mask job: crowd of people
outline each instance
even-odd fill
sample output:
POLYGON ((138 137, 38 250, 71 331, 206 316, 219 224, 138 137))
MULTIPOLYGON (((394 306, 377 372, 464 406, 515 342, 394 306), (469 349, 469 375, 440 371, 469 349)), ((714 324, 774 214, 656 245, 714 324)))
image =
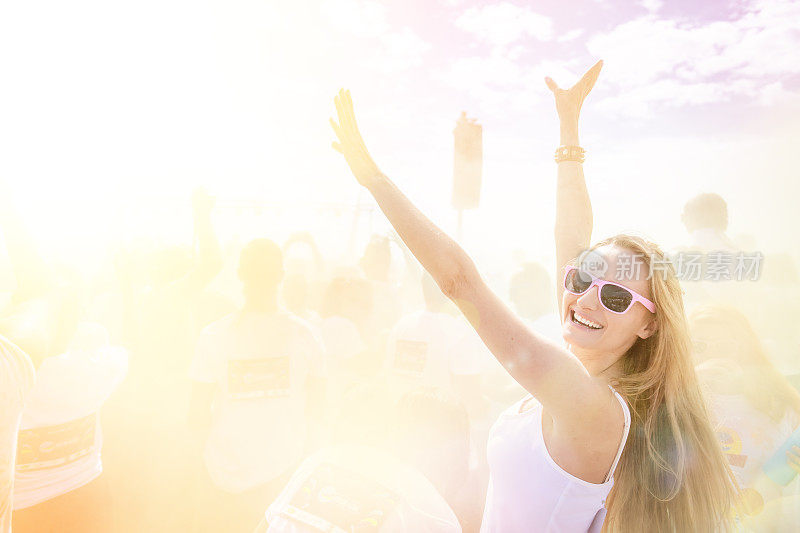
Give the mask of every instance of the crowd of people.
POLYGON ((677 258, 688 251, 704 257, 700 273, 712 271, 714 261, 755 254, 727 236, 727 206, 719 194, 704 194, 688 200, 682 215, 687 245, 670 255, 643 238, 622 234, 592 244, 592 208, 584 178, 578 132, 578 114, 603 65, 599 62, 572 89, 562 89, 548 78, 562 126, 557 160, 556 274, 540 263, 522 261, 490 288, 464 250, 429 221, 375 165, 357 128, 349 92, 338 93, 335 144, 360 184, 371 193, 397 233, 373 236, 358 259, 344 264, 322 254, 313 235, 299 232, 281 244, 264 235, 233 252, 219 244, 213 225, 214 198, 200 190, 192 196, 195 242, 190 246, 116 253, 102 276, 85 280, 70 267, 46 261, 9 195, 0 199, 0 226, 17 287, 0 315, 0 532, 335 532, 710 531, 729 527, 749 531, 788 531, 800 524, 800 364, 800 330, 792 324, 800 293, 800 276, 790 253, 758 256, 760 272, 743 280, 731 275, 682 280, 677 258), (213 283, 224 267, 235 264, 239 284, 221 289, 213 283))

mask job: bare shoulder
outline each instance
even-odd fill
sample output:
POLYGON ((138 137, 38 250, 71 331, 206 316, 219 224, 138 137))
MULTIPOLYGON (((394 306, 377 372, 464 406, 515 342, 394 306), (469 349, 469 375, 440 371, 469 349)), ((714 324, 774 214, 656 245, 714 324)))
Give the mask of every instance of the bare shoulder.
POLYGON ((604 382, 598 379, 597 397, 593 403, 594 409, 588 410, 576 431, 581 431, 590 436, 595 436, 592 440, 596 440, 601 447, 605 448, 607 443, 616 451, 622 435, 630 421, 630 412, 625 399, 604 382))
MULTIPOLYGON (((550 435, 546 439, 549 453, 555 462, 563 469, 574 476, 592 483, 602 483, 611 469, 627 436, 629 424, 629 416, 627 408, 607 384, 598 401, 591 402, 592 407, 568 421, 552 420, 550 435)), ((547 430, 548 420, 543 420, 544 430, 547 430)))

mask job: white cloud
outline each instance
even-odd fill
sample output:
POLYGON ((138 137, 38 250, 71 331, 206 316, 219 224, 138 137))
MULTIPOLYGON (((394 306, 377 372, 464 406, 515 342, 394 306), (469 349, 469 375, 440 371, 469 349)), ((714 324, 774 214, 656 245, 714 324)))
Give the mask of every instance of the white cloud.
POLYGON ((381 39, 385 48, 385 52, 378 57, 376 62, 376 66, 390 72, 399 69, 404 69, 419 66, 422 62, 423 55, 431 48, 431 45, 420 37, 409 28, 403 28, 402 30, 388 33, 381 39))
MULTIPOLYGON (((641 116, 649 114, 651 105, 686 105, 710 103, 716 98, 725 99, 753 94, 762 88, 772 85, 771 95, 784 88, 774 85, 782 76, 800 74, 800 65, 796 50, 800 49, 800 33, 797 29, 797 22, 800 18, 800 3, 789 0, 756 0, 746 5, 739 19, 701 23, 691 23, 680 20, 659 17, 652 13, 619 25, 608 32, 595 35, 586 43, 591 55, 607 61, 602 77, 627 95, 636 96, 631 106, 619 105, 614 97, 603 104, 606 109, 641 116)), ((775 101, 771 96, 755 100, 761 103, 775 101)))
POLYGON ((378 2, 366 0, 326 0, 321 6, 321 12, 326 22, 337 35, 338 42, 343 42, 349 37, 359 40, 353 44, 360 52, 360 60, 364 66, 386 72, 392 72, 415 67, 421 64, 425 53, 431 48, 430 44, 408 27, 393 28, 388 18, 386 7, 378 2))
POLYGON ((640 3, 647 11, 653 13, 659 10, 663 7, 663 0, 642 0, 640 3))
POLYGON ((543 78, 549 76, 566 86, 578 80, 578 73, 575 67, 581 68, 576 62, 555 62, 547 61, 528 66, 516 61, 507 54, 497 52, 484 56, 464 57, 453 62, 440 78, 453 87, 469 91, 480 90, 485 97, 490 90, 500 93, 508 92, 523 91, 531 98, 537 95, 550 95, 543 78))
POLYGON ((766 106, 783 105, 788 105, 794 107, 800 106, 800 93, 790 91, 786 89, 781 82, 775 82, 761 88, 759 92, 758 99, 759 103, 766 106))
POLYGON ((481 7, 473 7, 467 10, 454 22, 458 28, 473 34, 481 40, 493 46, 505 46, 524 38, 529 37, 542 41, 547 41, 553 39, 553 25, 551 19, 528 8, 519 6, 508 2, 502 2, 481 7))
POLYGON ((326 0, 319 9, 332 25, 341 31, 357 36, 376 37, 388 31, 389 26, 386 19, 386 7, 377 2, 358 0, 326 0))
POLYGON ((566 42, 574 40, 584 34, 584 30, 582 28, 578 28, 569 31, 558 39, 559 42, 566 42))
POLYGON ((613 115, 620 115, 638 118, 648 118, 654 115, 653 105, 658 105, 669 108, 708 104, 728 101, 742 89, 738 86, 728 86, 724 84, 710 83, 683 83, 677 80, 669 79, 664 79, 622 91, 619 95, 605 98, 595 105, 598 109, 613 115))

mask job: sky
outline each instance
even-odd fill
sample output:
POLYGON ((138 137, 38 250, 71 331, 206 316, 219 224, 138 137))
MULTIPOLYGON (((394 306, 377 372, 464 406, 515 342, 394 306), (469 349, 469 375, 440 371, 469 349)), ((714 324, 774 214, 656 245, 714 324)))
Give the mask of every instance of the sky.
POLYGON ((312 230, 330 247, 387 229, 368 194, 359 188, 339 154, 329 148, 333 137, 326 119, 334 114, 333 97, 340 87, 350 88, 363 137, 380 168, 447 232, 455 233, 457 215, 449 205, 453 162, 453 127, 462 109, 483 124, 484 162, 481 207, 464 214, 463 243, 491 267, 492 261, 512 253, 543 260, 551 258, 556 169, 551 157, 559 140, 553 100, 542 79, 548 74, 566 88, 599 58, 605 67, 581 114, 581 142, 587 151, 586 175, 595 213, 595 240, 619 231, 640 232, 671 248, 686 239, 680 221, 681 205, 697 192, 718 191, 729 203, 731 235, 745 237, 763 251, 800 251, 794 232, 799 185, 796 157, 800 132, 800 1, 605 1, 479 2, 455 0, 277 0, 141 0, 136 2, 27 0, 2 4, 0 17, 0 173, 42 245, 77 255, 105 245, 144 236, 167 242, 191 239, 189 195, 200 184, 217 196, 217 219, 222 236, 285 236, 295 230, 312 230), (356 222, 348 206, 362 205, 356 222))

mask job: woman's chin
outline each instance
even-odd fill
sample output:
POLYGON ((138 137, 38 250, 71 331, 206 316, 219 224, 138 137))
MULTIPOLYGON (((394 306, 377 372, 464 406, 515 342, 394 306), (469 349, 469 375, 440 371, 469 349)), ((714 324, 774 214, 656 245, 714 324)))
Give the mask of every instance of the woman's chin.
POLYGON ((575 348, 596 348, 601 336, 601 331, 589 330, 588 328, 567 322, 562 329, 562 337, 567 344, 575 348))

